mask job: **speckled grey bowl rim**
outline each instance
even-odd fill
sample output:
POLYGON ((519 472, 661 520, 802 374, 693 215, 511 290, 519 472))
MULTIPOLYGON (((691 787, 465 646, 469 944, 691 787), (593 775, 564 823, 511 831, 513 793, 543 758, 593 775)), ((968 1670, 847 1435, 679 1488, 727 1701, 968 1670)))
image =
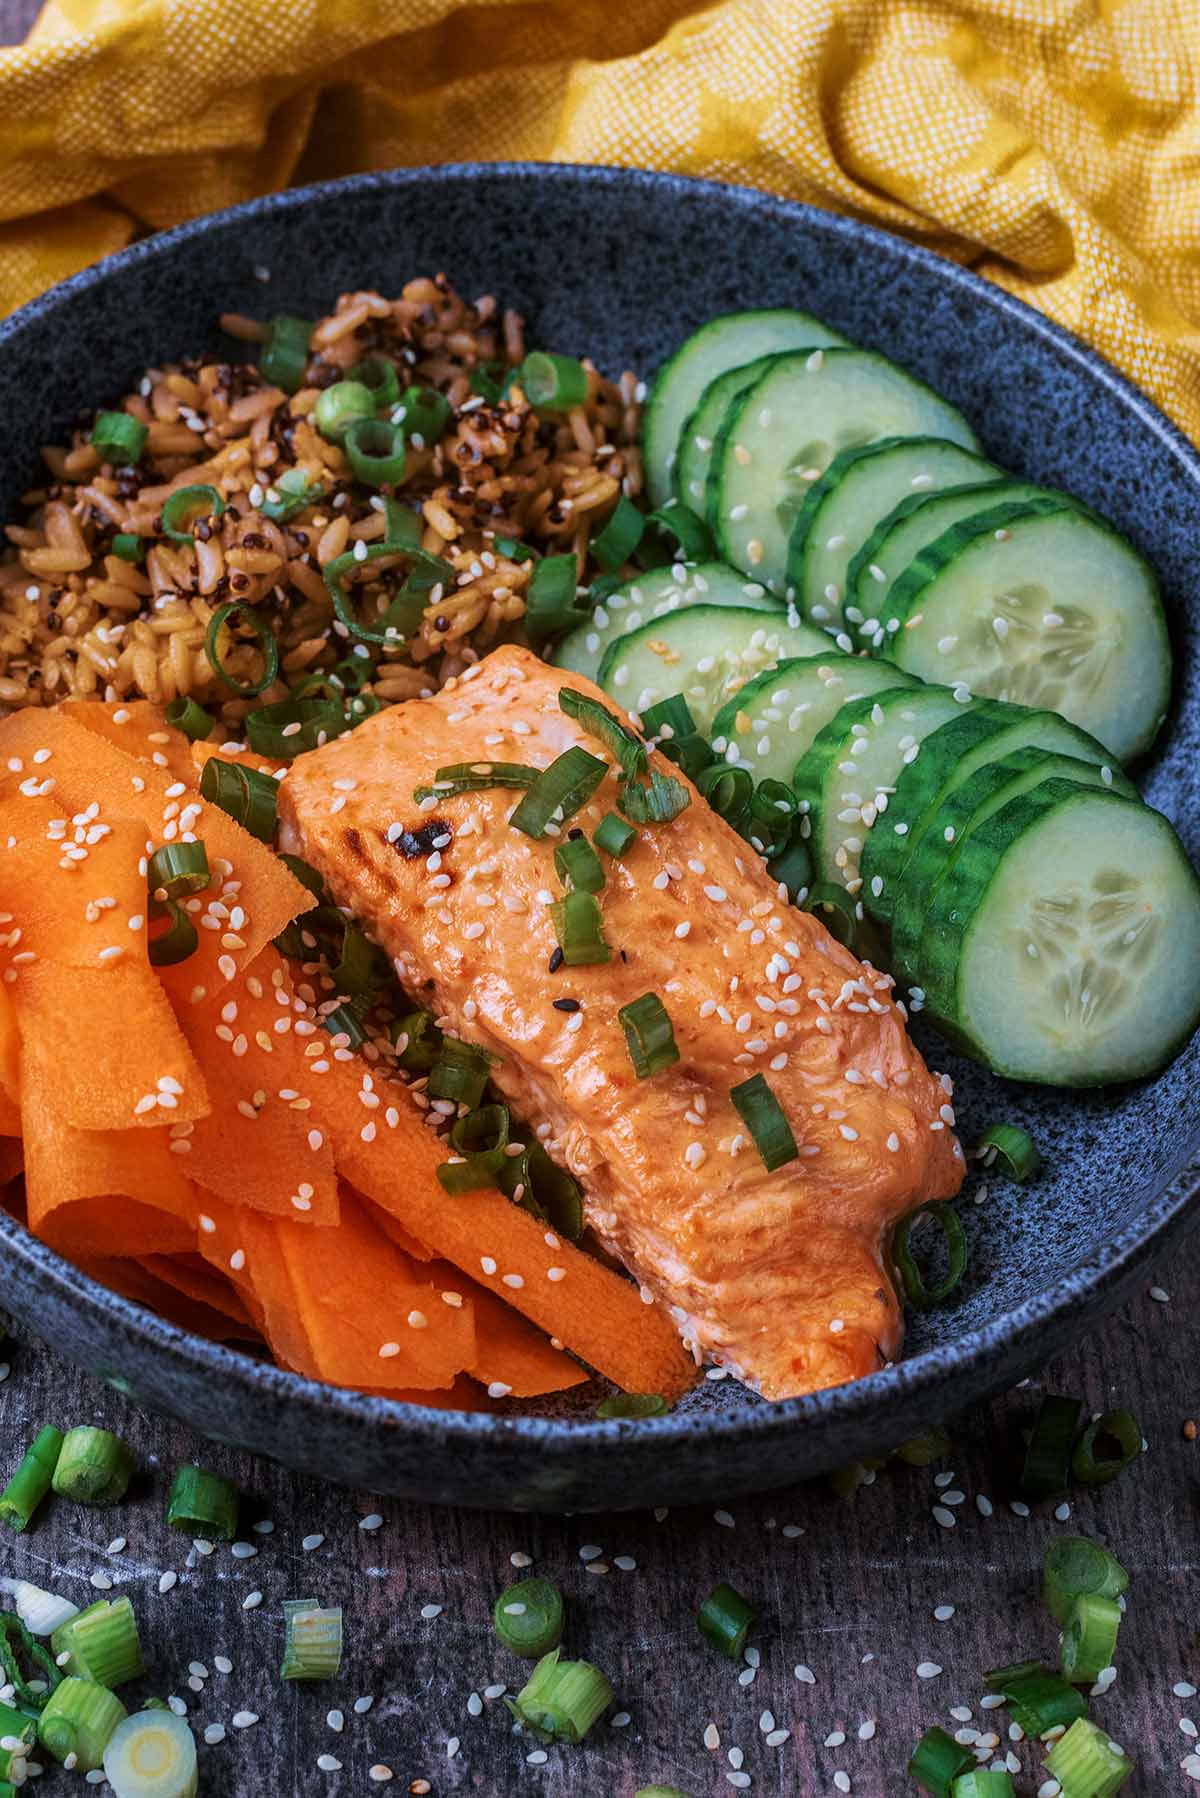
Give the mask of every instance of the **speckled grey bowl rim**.
MULTIPOLYGON (((1041 1292, 960 1337, 846 1385, 768 1405, 749 1397, 744 1405, 628 1423, 454 1411, 403 1403, 324 1385, 188 1333, 87 1277, 0 1211, 0 1243, 34 1273, 41 1286, 102 1323, 118 1326, 125 1337, 183 1373, 204 1374, 239 1388, 249 1398, 287 1398, 319 1414, 417 1439, 470 1448, 500 1437, 561 1462, 579 1450, 618 1444, 634 1430, 669 1451, 671 1445, 698 1441, 744 1451, 758 1443, 876 1419, 884 1426, 890 1409, 911 1415, 915 1404, 944 1417, 1059 1350, 1078 1331, 1118 1303, 1137 1277, 1196 1216, 1200 1165, 1197 1157, 1163 1188, 1138 1218, 1041 1292)), ((174 249, 242 216, 299 212, 314 198, 335 193, 447 183, 490 174, 538 185, 586 181, 638 193, 658 191, 752 205, 835 245, 847 242, 920 267, 977 305, 1009 315, 1052 356, 1083 370, 1091 381, 1106 388, 1159 439, 1200 493, 1200 454, 1154 404, 1096 352, 1013 295, 933 252, 868 224, 748 188, 645 170, 565 163, 453 163, 359 175, 255 199, 150 237, 60 283, 0 323, 0 356, 11 336, 67 299, 145 261, 169 261, 174 249)), ((735 1476, 730 1485, 753 1484, 735 1476)))

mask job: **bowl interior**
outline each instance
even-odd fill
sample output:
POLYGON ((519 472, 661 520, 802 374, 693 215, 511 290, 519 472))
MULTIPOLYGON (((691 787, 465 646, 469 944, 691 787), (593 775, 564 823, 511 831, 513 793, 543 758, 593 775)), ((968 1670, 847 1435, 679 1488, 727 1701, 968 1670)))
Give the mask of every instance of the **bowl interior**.
MULTIPOLYGON (((221 311, 321 313, 342 290, 366 285, 392 295, 413 275, 443 270, 467 296, 490 293, 525 313, 529 343, 592 356, 609 374, 629 368, 646 377, 691 328, 724 311, 770 305, 798 305, 920 375, 965 411, 999 464, 1082 497, 1128 535, 1156 565, 1163 583, 1177 663, 1176 700, 1157 755, 1141 771, 1145 796, 1175 822, 1194 860, 1200 855, 1200 809, 1195 802, 1200 703, 1196 634, 1200 623, 1200 470, 1194 455, 1154 409, 1090 354, 1013 301, 938 260, 858 226, 738 190, 611 171, 532 167, 452 170, 364 179, 254 204, 143 245, 56 291, 0 328, 0 391, 9 425, 0 442, 0 501, 8 518, 35 471, 34 445, 59 440, 80 408, 112 401, 156 361, 209 348, 238 353, 216 324, 221 311)), ((1104 1299, 1104 1270, 1181 1206, 1178 1184, 1200 1148, 1200 1116, 1190 1098, 1200 1075, 1199 1039, 1158 1079, 1118 1090, 1062 1095, 999 1081, 958 1059, 918 1025, 917 1036, 934 1066, 954 1074, 960 1130, 968 1146, 991 1120, 1024 1123, 1042 1149, 1047 1170, 1028 1190, 970 1176, 963 1211, 973 1251, 969 1284, 960 1302, 912 1322, 908 1356, 930 1351, 949 1377, 987 1331, 992 1364, 1048 1314, 1038 1298, 1065 1281, 1075 1310, 1104 1299)), ((730 1384, 703 1387, 691 1407, 748 1411, 755 1403, 730 1384)), ((796 1406, 789 1414, 807 1427, 849 1405, 843 1395, 796 1406)), ((886 1374, 851 1409, 861 1419, 888 1406, 886 1374)), ((44 1271, 53 1258, 32 1250, 44 1271)))

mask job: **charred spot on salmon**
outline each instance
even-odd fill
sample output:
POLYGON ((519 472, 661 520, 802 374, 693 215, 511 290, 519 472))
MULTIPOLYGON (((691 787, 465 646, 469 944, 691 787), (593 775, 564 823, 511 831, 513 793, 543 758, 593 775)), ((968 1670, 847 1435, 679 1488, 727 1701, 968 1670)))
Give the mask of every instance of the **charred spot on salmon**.
POLYGON ((447 821, 434 817, 414 830, 404 829, 399 836, 392 840, 392 847, 401 855, 409 859, 428 856, 437 849, 447 847, 446 839, 452 836, 451 826, 447 821))
POLYGON ((361 836, 358 830, 352 827, 346 827, 342 833, 342 840, 350 853, 360 859, 367 859, 361 836))

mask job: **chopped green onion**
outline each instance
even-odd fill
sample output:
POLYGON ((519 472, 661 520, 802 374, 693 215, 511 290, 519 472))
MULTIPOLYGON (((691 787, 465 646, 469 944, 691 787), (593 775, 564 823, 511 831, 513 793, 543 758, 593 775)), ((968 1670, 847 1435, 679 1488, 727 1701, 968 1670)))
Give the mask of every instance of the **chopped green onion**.
POLYGON ((1070 1611, 1060 1642, 1060 1665, 1064 1678, 1074 1684, 1090 1684, 1097 1679, 1103 1670, 1114 1663, 1118 1633, 1122 1616, 1118 1599, 1088 1593, 1077 1598, 1070 1611))
POLYGON ((258 840, 269 844, 273 842, 277 824, 277 804, 278 784, 275 779, 238 763, 211 756, 202 769, 200 788, 203 798, 223 810, 258 840))
POLYGON ((621 811, 636 824, 655 824, 671 822, 690 805, 690 794, 680 782, 651 768, 649 772, 649 785, 633 780, 624 780, 619 789, 618 802, 621 811))
POLYGON ((1001 1170, 1011 1179, 1022 1182, 1036 1174, 1041 1167, 1041 1156, 1031 1137, 1023 1128, 1005 1123, 990 1125, 979 1142, 978 1149, 986 1166, 999 1165, 1001 1170))
POLYGON ((480 1105, 455 1121, 448 1135, 449 1145, 462 1160, 444 1164, 437 1169, 438 1180, 449 1193, 456 1194, 498 1184, 497 1178, 504 1164, 510 1136, 510 1115, 506 1106, 498 1104, 480 1105))
POLYGON ((556 1164, 537 1140, 527 1142, 520 1156, 507 1156, 498 1174, 500 1187, 510 1199, 572 1243, 580 1241, 584 1227, 582 1194, 577 1182, 568 1170, 556 1164))
POLYGON ((509 386, 519 371, 515 369, 504 370, 504 365, 495 358, 476 365, 470 373, 469 384, 472 392, 482 397, 490 407, 498 405, 505 396, 509 386), (503 380, 496 378, 503 375, 503 380))
POLYGON ((525 592, 524 626, 527 634, 535 644, 562 634, 580 621, 581 615, 576 605, 577 587, 577 564, 573 553, 542 557, 537 561, 525 592))
POLYGON ((341 947, 338 960, 330 966, 331 979, 339 998, 366 999, 376 992, 389 976, 390 965, 380 949, 367 938, 359 926, 349 919, 343 919, 341 947))
POLYGON ((319 1021, 332 1038, 345 1037, 347 1046, 352 1050, 358 1050, 368 1039, 359 1009, 353 1004, 345 1004, 324 1014, 319 1021))
POLYGON ((723 1582, 715 1586, 701 1604, 697 1617, 698 1628, 705 1638, 731 1660, 740 1660, 750 1631, 758 1616, 757 1609, 731 1586, 723 1582))
POLYGON ((165 919, 167 927, 148 935, 147 952, 150 965, 158 967, 175 965, 187 959, 197 951, 199 941, 197 929, 192 919, 182 905, 173 901, 162 903, 151 901, 149 908, 150 919, 156 924, 165 919))
POLYGON ((52 1633, 51 1644, 57 1662, 69 1674, 111 1688, 141 1676, 144 1669, 136 1619, 129 1597, 123 1597, 114 1601, 100 1600, 80 1612, 52 1633))
POLYGON ((190 696, 179 696, 166 707, 165 716, 167 724, 178 730, 192 742, 204 741, 210 735, 217 721, 190 696))
POLYGON ((135 1467, 134 1457, 122 1440, 107 1430, 79 1425, 65 1434, 52 1482, 53 1489, 58 1495, 84 1504, 105 1505, 118 1502, 124 1496, 135 1467))
POLYGON ((603 1420, 634 1420, 667 1414, 669 1408, 662 1395, 650 1393, 616 1393, 602 1400, 596 1407, 595 1416, 603 1420))
POLYGON ((225 502, 215 487, 207 484, 192 484, 174 490, 164 503, 161 513, 161 529, 172 542, 190 547, 194 542, 194 526, 206 518, 219 519, 225 511, 225 502))
POLYGON ((928 1729, 922 1737, 908 1764, 908 1773, 931 1798, 951 1798, 954 1780, 975 1766, 974 1757, 970 1750, 953 1741, 945 1731, 936 1726, 928 1729))
POLYGON ((29 1711, 41 1711, 46 1701, 46 1693, 58 1685, 61 1675, 54 1658, 41 1643, 35 1640, 30 1630, 20 1616, 12 1612, 0 1612, 0 1667, 4 1671, 1 1683, 10 1686, 19 1704, 29 1711), (29 1670, 28 1675, 22 1665, 22 1654, 29 1670))
POLYGON ((564 965, 577 966, 604 963, 611 959, 611 949, 603 934, 601 909, 593 893, 573 890, 548 908, 564 965))
POLYGON ((544 1742, 561 1742, 576 1746, 612 1702, 614 1694, 609 1682, 597 1668, 585 1661, 560 1661, 560 1649, 556 1648, 539 1661, 532 1675, 515 1700, 506 1700, 509 1709, 520 1724, 544 1742))
POLYGON ((390 358, 375 353, 365 358, 350 368, 348 372, 348 381, 362 384, 372 393, 377 410, 393 407, 399 400, 401 391, 397 368, 390 358))
POLYGON ((1079 1536, 1066 1536, 1052 1541, 1043 1553, 1043 1596, 1047 1607, 1056 1622, 1063 1626, 1077 1598, 1094 1595, 1118 1599, 1130 1585, 1128 1573, 1112 1555, 1097 1543, 1079 1536))
POLYGON ((834 940, 853 951, 857 940, 858 922, 854 901, 846 891, 835 883, 820 881, 810 887, 805 909, 818 916, 834 940))
POLYGON ((426 1091, 431 1098, 467 1104, 472 1109, 480 1105, 490 1074, 490 1068, 495 1058, 481 1048, 453 1037, 444 1037, 439 1057, 429 1074, 426 1091))
POLYGON ((343 449, 354 476, 365 484, 377 488, 387 484, 397 484, 403 480, 406 466, 406 439, 400 427, 382 419, 367 418, 354 421, 345 432, 343 449))
POLYGON ((1058 1495, 1067 1488, 1072 1450, 1082 1408, 1080 1400, 1056 1395, 1047 1395, 1041 1402, 1029 1440, 1019 1484, 1022 1495, 1027 1498, 1040 1499, 1058 1495))
POLYGON ((1092 1486, 1105 1485, 1118 1477, 1142 1453, 1142 1432, 1135 1418, 1127 1410, 1117 1409, 1105 1413, 1088 1424, 1075 1447, 1072 1458, 1072 1473, 1081 1484, 1092 1486))
POLYGON ((36 1509, 49 1491, 63 1441, 63 1434, 51 1425, 41 1429, 26 1452, 18 1468, 0 1496, 0 1520, 17 1533, 23 1532, 28 1526, 36 1509))
POLYGON ((601 891, 606 883, 605 871, 593 846, 586 838, 579 836, 569 840, 555 847, 555 867, 561 882, 569 889, 595 893, 601 891))
POLYGON ((115 1730, 127 1715, 125 1707, 109 1689, 84 1679, 72 1677, 63 1680, 50 1697, 38 1723, 38 1738, 42 1747, 60 1763, 73 1755, 73 1769, 82 1773, 100 1768, 106 1747, 115 1730))
POLYGON ((783 853, 791 839, 798 815, 798 803, 794 791, 782 782, 768 778, 759 782, 751 797, 746 828, 752 845, 766 858, 783 853))
POLYGON ((640 541, 644 530, 644 516, 628 498, 622 495, 603 529, 591 540, 590 551, 595 560, 607 571, 614 571, 629 561, 640 541))
POLYGON ((588 392, 588 375, 581 363, 573 358, 535 350, 527 355, 517 371, 516 377, 530 404, 535 408, 565 412, 584 403, 588 392))
POLYGON ((942 1302, 956 1290, 965 1273, 968 1256, 966 1236, 960 1219, 952 1204, 940 1201, 919 1207, 902 1218, 895 1227, 892 1249, 894 1262, 903 1285, 905 1302, 917 1310, 927 1309, 942 1302), (924 1216, 932 1219, 940 1228, 947 1252, 947 1271, 941 1280, 931 1285, 914 1257, 910 1245, 911 1231, 924 1216))
POLYGON ((206 847, 202 841, 188 843, 171 843, 154 852, 148 864, 147 887, 152 896, 175 900, 200 892, 210 884, 211 876, 206 847))
POLYGON ((393 422, 403 425, 405 435, 415 448, 432 448, 439 442, 450 420, 452 408, 445 395, 434 389, 416 386, 405 390, 392 413, 393 422))
POLYGON ((1107 1735, 1086 1717, 1079 1717, 1054 1745, 1046 1758, 1045 1769, 1061 1786, 1063 1798, 1113 1798, 1133 1770, 1133 1764, 1107 1735))
POLYGON ((251 747, 257 753, 277 760, 289 760, 342 734, 350 727, 351 721, 343 703, 333 699, 297 699, 293 697, 257 709, 246 716, 245 723, 246 735, 251 747))
POLYGON ((714 811, 736 830, 748 811, 754 785, 752 775, 747 768, 715 762, 702 770, 697 776, 695 783, 700 794, 714 811))
POLYGON ((34 1636, 47 1637, 57 1628, 78 1613, 78 1606, 25 1580, 2 1578, 0 1582, 0 1590, 14 1596, 18 1617, 34 1636))
POLYGON ((273 683, 279 671, 279 650, 277 641, 266 619, 246 602, 230 601, 218 606, 210 619, 205 641, 206 654, 216 676, 238 697, 254 697, 273 683), (257 643, 262 659, 262 671, 256 679, 243 682, 226 669, 220 634, 227 625, 232 626, 233 622, 248 626, 257 643))
POLYGON ((596 737, 613 753, 625 777, 643 773, 649 764, 646 746, 637 735, 623 724, 619 718, 599 701, 568 687, 559 689, 558 699, 560 710, 583 726, 589 735, 596 737))
POLYGON ((609 811, 601 820, 593 834, 593 840, 597 847, 612 857, 618 857, 626 853, 637 838, 637 831, 615 813, 609 811))
POLYGON ((697 733, 697 727, 689 706, 683 694, 678 693, 653 703, 640 714, 641 725, 646 738, 661 738, 674 739, 687 738, 697 733))
POLYGON ((951 1798, 1015 1798, 1011 1777, 1006 1769, 977 1767, 955 1779, 951 1791, 951 1798))
POLYGON ((497 762, 478 762, 448 765, 437 769, 433 785, 415 788, 414 799, 451 797, 470 792, 501 788, 531 788, 539 778, 541 771, 529 765, 497 762))
MULTIPOLYGON (((32 1746, 37 1736, 37 1718, 16 1709, 0 1701, 0 1739, 10 1739, 27 1747, 32 1746)), ((15 1750, 5 1750, 6 1754, 15 1750)))
POLYGON ((951 1439, 945 1430, 939 1426, 933 1426, 928 1430, 897 1445, 890 1453, 912 1467, 927 1467, 937 1460, 946 1458, 950 1454, 952 1446, 951 1439))
POLYGON ((657 566, 670 562, 694 563, 711 559, 715 551, 712 535, 705 521, 683 504, 670 503, 646 516, 644 533, 639 548, 638 560, 645 567, 657 566))
MULTIPOLYGON (((384 499, 383 510, 385 521, 384 541, 401 545, 405 549, 420 549, 423 530, 423 521, 420 514, 402 501, 392 496, 384 499)), ((370 672, 369 664, 365 669, 361 658, 351 658, 357 662, 361 677, 365 679, 370 672)), ((344 675, 347 669, 344 662, 341 666, 344 675)))
POLYGON ((111 544, 111 552, 120 559, 133 565, 141 563, 146 553, 144 539, 136 533, 122 532, 114 535, 111 544))
POLYGON ((563 752, 544 770, 538 773, 533 783, 509 816, 508 823, 536 841, 545 836, 549 825, 566 823, 588 800, 608 773, 608 764, 576 745, 563 752))
POLYGON ((553 1584, 541 1578, 532 1578, 515 1583, 504 1590, 496 1600, 493 1612, 495 1633, 502 1646, 522 1658, 538 1659, 557 1647, 563 1637, 564 1607, 561 1594, 553 1584))
POLYGON ((148 426, 124 411, 101 411, 98 416, 89 441, 104 462, 119 466, 136 465, 142 454, 148 434, 148 426))
POLYGON ((236 1535, 240 1496, 237 1485, 230 1479, 194 1464, 183 1464, 177 1469, 171 1487, 166 1513, 166 1525, 191 1537, 212 1541, 232 1541, 236 1535))
POLYGON ((260 357, 259 367, 264 380, 290 394, 297 392, 302 385, 308 360, 313 326, 310 321, 291 315, 277 315, 270 323, 269 332, 260 357))
POLYGON ((419 628, 423 612, 432 592, 439 586, 453 582, 453 570, 448 563, 409 543, 383 541, 365 545, 365 555, 349 550, 326 565, 323 574, 337 618, 351 636, 370 643, 395 646, 419 628), (352 610, 346 582, 351 574, 380 559, 403 559, 411 564, 407 577, 384 611, 376 613, 374 620, 359 616, 352 610))
POLYGON ((315 1599, 285 1601, 283 1606, 286 1628, 285 1650, 280 1675, 287 1680, 314 1680, 335 1677, 340 1670, 342 1655, 342 1612, 340 1608, 321 1608, 315 1599))
POLYGON ((405 1071, 412 1073, 428 1072, 438 1060, 443 1044, 443 1037, 435 1022, 433 1014, 427 1011, 417 1011, 402 1016, 397 1022, 394 1030, 393 1041, 397 1051, 397 1065, 405 1071))
POLYGON ((116 1798, 194 1798, 198 1790, 198 1771, 195 1739, 186 1720, 155 1702, 154 1708, 126 1718, 114 1731, 104 1751, 103 1769, 116 1798))
POLYGON ((1058 1674, 1050 1672, 1034 1661, 995 1671, 985 1676, 985 1683, 992 1689, 1001 1693, 1017 1724, 1030 1739, 1038 1739, 1054 1729, 1067 1726, 1086 1711, 1086 1701, 1078 1691, 1058 1674))
POLYGON ((376 401, 373 391, 361 381, 340 380, 321 392, 313 408, 312 419, 317 431, 330 442, 341 443, 352 424, 361 419, 375 417, 376 401))
MULTIPOLYGON (((519 563, 533 560, 537 553, 535 549, 520 540, 504 536, 496 536, 493 540, 493 547, 496 553, 512 561, 519 563)), ((575 559, 572 555, 569 559, 574 565, 575 559)), ((552 561, 556 558, 546 558, 552 561)))
POLYGON ((652 991, 621 1007, 618 1012, 631 1062, 638 1080, 650 1077, 677 1063, 680 1057, 671 1020, 661 999, 652 991))
POLYGON ((780 1105, 764 1076, 758 1073, 730 1090, 730 1099, 750 1134, 767 1171, 773 1171, 798 1157, 799 1151, 792 1131, 780 1105))
POLYGON ((634 1798, 690 1798, 680 1788, 655 1785, 641 1788, 634 1794, 634 1798))
POLYGON ((807 898, 812 880, 812 858, 807 842, 795 833, 785 849, 767 863, 767 871, 773 880, 787 889, 789 901, 795 905, 807 898))
POLYGON ((276 523, 283 524, 289 522, 308 506, 316 504, 324 493, 320 484, 310 484, 308 474, 303 468, 294 467, 287 470, 272 483, 267 495, 259 509, 263 516, 276 523))

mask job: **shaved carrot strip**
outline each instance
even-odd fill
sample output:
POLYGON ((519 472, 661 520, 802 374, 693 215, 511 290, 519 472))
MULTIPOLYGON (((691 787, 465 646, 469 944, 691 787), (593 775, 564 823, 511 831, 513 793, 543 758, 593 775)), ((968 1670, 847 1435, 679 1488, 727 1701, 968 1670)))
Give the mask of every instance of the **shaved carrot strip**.
POLYGON ((208 760, 214 757, 244 766, 276 778, 287 766, 248 749, 232 749, 208 741, 191 744, 190 750, 194 774, 197 780, 208 760))
POLYGON ((278 1222, 244 1207, 235 1207, 207 1194, 201 1194, 198 1215, 199 1228, 198 1245, 204 1260, 232 1281, 280 1365, 319 1381, 321 1375, 280 1246, 278 1222))
MULTIPOLYGON (((376 1205, 373 1209, 373 1220, 392 1242, 413 1260, 425 1263, 433 1260, 433 1252, 416 1238, 391 1214, 376 1205)), ((357 1195, 366 1203, 365 1195, 357 1195)))
MULTIPOLYGON (((24 1151, 22 1142, 16 1134, 6 1131, 0 1138, 0 1188, 5 1186, 22 1175, 24 1168, 24 1151)), ((19 1126, 19 1111, 16 1118, 19 1126)))
POLYGON ((223 1311, 196 1300, 156 1277, 144 1263, 132 1258, 84 1257, 77 1262, 82 1271, 101 1284, 166 1319, 185 1331, 216 1341, 246 1341, 256 1334, 249 1323, 236 1321, 223 1311))
POLYGON ((124 753, 146 761, 195 787, 198 783, 197 769, 191 757, 189 741, 181 732, 167 725, 164 710, 151 702, 141 699, 110 704, 89 700, 67 700, 60 708, 64 715, 84 728, 104 738, 124 753))
POLYGON ((278 960, 265 955, 245 978, 238 979, 213 1000, 199 1006, 180 1005, 177 1015, 212 1096, 212 1111, 197 1123, 189 1138, 188 1170, 192 1180, 229 1201, 308 1224, 331 1225, 337 1223, 339 1200, 332 1150, 323 1139, 313 1147, 304 1092, 308 1086, 304 1048, 311 1037, 296 1032, 297 1019, 288 1003, 278 1004, 276 993, 290 994, 290 988, 271 984, 278 960))
POLYGON ((434 1261, 428 1271, 431 1279, 445 1291, 463 1294, 475 1308, 476 1352, 470 1371, 486 1388, 499 1383, 509 1388, 505 1396, 524 1397, 565 1390, 586 1382, 590 1376, 576 1361, 552 1346, 546 1335, 495 1294, 447 1263, 434 1261))
POLYGON ((250 1313, 229 1279, 208 1266, 198 1254, 185 1254, 177 1256, 142 1257, 142 1266, 154 1277, 195 1301, 221 1313, 232 1321, 256 1334, 250 1313))
POLYGON ((115 960, 143 967, 147 984, 158 986, 147 959, 146 919, 148 894, 145 867, 146 827, 131 815, 63 832, 63 813, 50 799, 24 799, 0 802, 0 905, 12 921, 0 928, 1 954, 9 965, 18 955, 75 966, 98 967, 115 960), (90 844, 80 841, 91 834, 100 838, 90 844), (85 859, 71 859, 83 847, 85 859), (59 835, 48 834, 55 825, 59 835))
POLYGON ((430 1408, 476 1412, 494 1412, 499 1408, 474 1378, 460 1374, 448 1389, 419 1391, 399 1390, 365 1386, 357 1389, 365 1393, 401 1403, 411 1403, 430 1408))
POLYGON ((365 1384, 423 1389, 449 1386, 456 1374, 472 1366, 476 1349, 473 1310, 469 1302, 454 1310, 442 1303, 438 1289, 379 1230, 366 1210, 348 1193, 343 1196, 340 1226, 328 1231, 302 1229, 293 1224, 277 1224, 277 1237, 321 1376, 332 1384, 357 1387, 365 1384))
POLYGON ((208 1112, 210 1104, 204 1077, 151 970, 129 960, 97 968, 69 967, 42 960, 22 968, 11 989, 22 1034, 22 1090, 31 1066, 36 1067, 42 1089, 51 1095, 56 1119, 80 1130, 137 1131, 197 1119, 208 1112))
POLYGON ((7 984, 0 984, 0 1090, 11 1102, 19 1104, 20 1084, 20 1034, 16 1013, 7 984))

